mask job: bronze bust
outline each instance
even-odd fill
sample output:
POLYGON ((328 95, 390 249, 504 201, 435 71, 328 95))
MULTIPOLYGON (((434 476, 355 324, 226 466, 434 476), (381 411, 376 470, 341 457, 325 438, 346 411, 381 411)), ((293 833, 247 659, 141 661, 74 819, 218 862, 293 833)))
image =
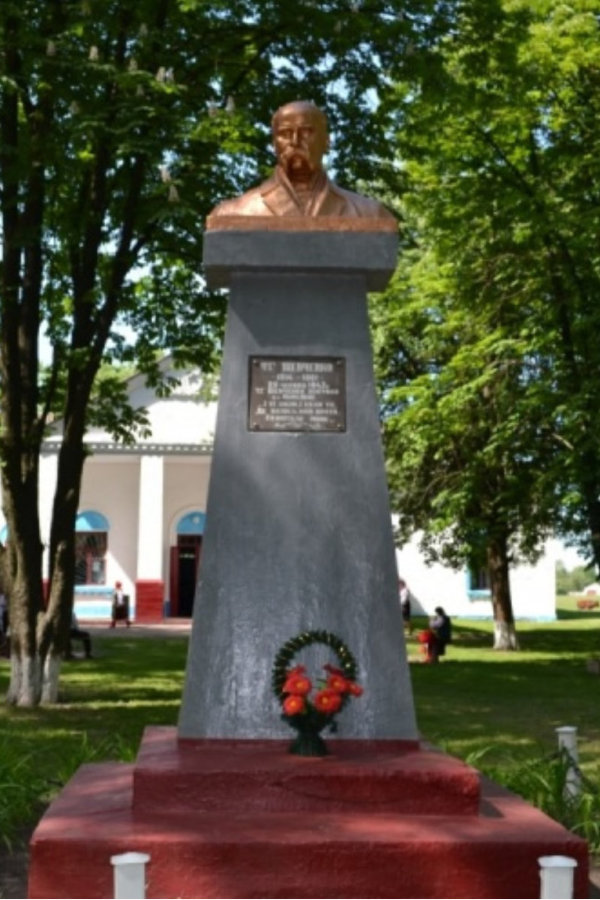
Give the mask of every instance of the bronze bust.
POLYGON ((211 216, 337 217, 394 219, 393 215, 378 201, 346 190, 329 180, 322 166, 322 158, 328 146, 327 120, 325 115, 313 102, 295 101, 279 108, 272 117, 272 133, 277 162, 273 175, 261 185, 236 198, 223 201, 212 211, 211 216))

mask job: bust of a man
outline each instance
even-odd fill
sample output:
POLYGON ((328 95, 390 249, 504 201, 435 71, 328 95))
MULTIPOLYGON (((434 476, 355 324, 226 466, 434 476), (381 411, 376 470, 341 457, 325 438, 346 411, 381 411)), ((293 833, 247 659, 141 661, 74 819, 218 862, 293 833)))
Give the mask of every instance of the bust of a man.
POLYGON ((394 218, 390 212, 376 200, 345 190, 329 180, 322 166, 322 158, 328 147, 327 119, 324 113, 310 101, 295 101, 279 108, 274 114, 272 120, 273 143, 278 163, 273 174, 266 182, 236 198, 223 201, 212 211, 211 216, 342 217, 394 218))

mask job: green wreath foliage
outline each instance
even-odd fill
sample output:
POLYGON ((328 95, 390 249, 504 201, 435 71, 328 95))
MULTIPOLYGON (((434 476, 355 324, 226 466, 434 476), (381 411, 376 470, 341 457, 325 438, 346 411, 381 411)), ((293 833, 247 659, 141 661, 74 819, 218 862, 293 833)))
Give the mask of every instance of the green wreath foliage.
POLYGON ((321 629, 303 632, 287 641, 280 649, 275 658, 272 673, 272 686, 276 697, 281 700, 283 696, 283 689, 287 676, 288 670, 295 656, 300 650, 315 644, 322 644, 329 647, 336 654, 341 672, 350 681, 355 682, 357 673, 357 663, 352 653, 343 641, 333 633, 321 629))

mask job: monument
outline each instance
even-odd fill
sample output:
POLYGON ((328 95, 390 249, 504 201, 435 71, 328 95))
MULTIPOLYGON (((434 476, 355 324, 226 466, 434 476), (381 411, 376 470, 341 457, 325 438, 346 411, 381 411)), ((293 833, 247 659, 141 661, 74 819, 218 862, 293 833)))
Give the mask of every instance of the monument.
POLYGON ((272 119, 277 166, 271 179, 239 198, 221 203, 208 220, 204 241, 205 273, 210 286, 229 288, 229 306, 202 562, 178 728, 147 727, 136 763, 84 766, 50 807, 34 834, 31 847, 30 897, 110 897, 111 857, 131 850, 148 854, 147 897, 539 897, 538 857, 559 854, 577 858, 576 896, 587 889, 587 845, 515 796, 481 778, 472 767, 420 743, 405 649, 367 319, 367 291, 384 289, 394 269, 397 251, 396 221, 379 202, 347 191, 328 180, 321 162, 327 146, 326 118, 313 104, 298 102, 281 107, 272 119), (308 677, 295 663, 320 666, 324 659, 332 694, 337 681, 364 693, 341 705, 336 735, 325 734, 328 756, 299 757, 289 752, 291 735, 272 687, 295 683, 294 717, 300 721, 308 677), (330 649, 338 654, 340 668, 331 667, 330 649))
POLYGON ((397 591, 397 575, 366 311, 366 290, 383 288, 396 266, 397 226, 394 217, 377 201, 343 190, 328 179, 321 164, 327 141, 325 116, 314 104, 297 102, 282 107, 272 118, 277 165, 272 179, 241 197, 220 204, 209 218, 204 248, 205 271, 210 286, 231 288, 198 598, 178 733, 182 738, 272 738, 285 736, 272 695, 269 664, 280 645, 295 634, 320 628, 340 635, 356 655, 367 702, 353 705, 341 717, 340 737, 416 739, 417 735, 397 591))

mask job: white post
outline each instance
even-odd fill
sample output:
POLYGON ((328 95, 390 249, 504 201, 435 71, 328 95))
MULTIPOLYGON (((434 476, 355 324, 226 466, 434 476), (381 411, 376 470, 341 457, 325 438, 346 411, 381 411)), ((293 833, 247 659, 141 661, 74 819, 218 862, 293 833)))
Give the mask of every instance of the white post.
POLYGON ((575 798, 580 794, 581 782, 578 766, 577 728, 573 726, 562 726, 555 729, 558 736, 558 740, 559 750, 565 750, 574 765, 568 767, 565 789, 565 794, 566 798, 575 798))
POLYGON ((564 856, 545 856, 538 859, 540 867, 541 888, 540 899, 545 900, 571 900, 573 895, 574 870, 578 862, 572 858, 564 856))
POLYGON ((150 859, 150 854, 135 852, 130 852, 112 856, 110 860, 114 868, 114 899, 119 900, 145 900, 145 865, 150 859))

